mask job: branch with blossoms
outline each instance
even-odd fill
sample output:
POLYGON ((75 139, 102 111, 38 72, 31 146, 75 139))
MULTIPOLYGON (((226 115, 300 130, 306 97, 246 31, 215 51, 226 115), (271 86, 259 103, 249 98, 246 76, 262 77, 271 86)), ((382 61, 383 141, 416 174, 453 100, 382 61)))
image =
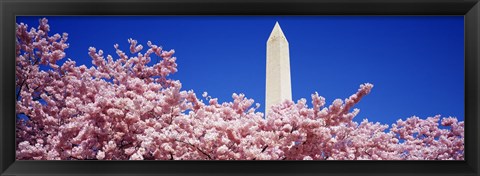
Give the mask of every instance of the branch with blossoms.
POLYGON ((41 19, 39 27, 28 30, 26 24, 16 24, 16 90, 17 95, 16 110, 17 114, 16 155, 19 160, 232 160, 464 160, 464 124, 453 117, 442 118, 438 115, 424 119, 413 116, 390 126, 365 120, 359 123, 353 121, 360 111, 353 106, 372 91, 373 85, 368 83, 360 85, 356 93, 344 100, 337 99, 327 106, 324 98, 315 93, 311 95, 312 108, 308 107, 304 98, 296 102, 286 101, 272 107, 267 117, 256 109, 260 106, 243 94, 233 94, 231 102, 220 103, 205 92, 200 99, 192 90, 184 91, 179 80, 170 79, 170 75, 178 72, 173 50, 166 51, 151 42, 147 43, 147 50, 135 40, 128 39, 130 55, 121 50, 119 45, 115 44, 116 59, 91 46, 88 50, 93 66, 88 68, 84 65, 77 66, 75 61, 68 59, 61 66, 56 64, 66 56, 65 51, 68 47, 67 34, 49 36, 50 28, 47 19, 41 19), (47 65, 47 69, 39 68, 47 65))

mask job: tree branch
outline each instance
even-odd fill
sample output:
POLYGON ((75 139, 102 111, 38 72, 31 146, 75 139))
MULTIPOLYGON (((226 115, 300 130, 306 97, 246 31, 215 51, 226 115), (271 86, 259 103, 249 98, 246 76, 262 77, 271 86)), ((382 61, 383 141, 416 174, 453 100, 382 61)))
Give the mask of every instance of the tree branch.
POLYGON ((201 149, 194 145, 187 142, 181 141, 177 139, 175 139, 175 141, 184 143, 189 145, 194 148, 195 148, 203 154, 207 156, 211 161, 212 159, 212 157, 205 152, 201 150, 201 149))
POLYGON ((18 92, 16 96, 16 100, 18 101, 20 93, 21 93, 24 83, 25 83, 26 79, 24 79, 21 84, 18 92))

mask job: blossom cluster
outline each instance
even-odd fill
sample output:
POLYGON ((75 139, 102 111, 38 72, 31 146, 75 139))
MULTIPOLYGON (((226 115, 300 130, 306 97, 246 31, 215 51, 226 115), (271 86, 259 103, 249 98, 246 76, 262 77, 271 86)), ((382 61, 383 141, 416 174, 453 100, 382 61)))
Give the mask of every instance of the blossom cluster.
POLYGON ((337 99, 327 106, 324 98, 315 93, 311 97, 312 107, 308 107, 306 98, 295 102, 287 100, 271 108, 266 118, 262 112, 258 112, 259 104, 241 94, 233 93, 231 102, 220 103, 205 92, 199 97, 191 90, 182 90, 181 82, 168 77, 178 71, 173 49, 166 51, 151 42, 147 43, 146 52, 136 40, 129 39, 129 55, 115 43, 116 58, 92 47, 88 49, 93 66, 88 68, 69 59, 60 66, 58 62, 66 57, 65 51, 69 46, 67 33, 50 35, 50 27, 47 19, 41 19, 39 27, 28 30, 27 24, 16 24, 16 113, 17 117, 16 134, 16 158, 20 160, 223 160, 464 160, 464 123, 453 117, 442 117, 438 115, 424 119, 414 116, 397 122, 391 126, 363 120, 360 124, 352 120, 360 111, 351 108, 370 92, 374 85, 368 83, 362 84, 354 94, 344 100, 337 99))

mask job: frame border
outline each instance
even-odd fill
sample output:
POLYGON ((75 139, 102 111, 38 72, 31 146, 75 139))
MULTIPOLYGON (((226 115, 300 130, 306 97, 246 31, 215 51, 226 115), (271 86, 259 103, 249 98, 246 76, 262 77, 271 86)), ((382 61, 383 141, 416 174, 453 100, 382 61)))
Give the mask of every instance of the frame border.
POLYGON ((480 160, 479 108, 480 92, 479 88, 480 48, 480 5, 479 0, 325 0, 231 0, 227 1, 217 0, 206 0, 202 1, 190 0, 107 0, 102 1, 88 0, 36 0, 0 0, 0 26, 1 39, 0 55, 0 125, 0 176, 26 175, 246 175, 336 175, 400 175, 479 176, 480 160), (15 121, 14 114, 15 110, 14 83, 14 42, 15 19, 16 15, 160 15, 463 15, 465 23, 465 161, 15 161, 15 121))

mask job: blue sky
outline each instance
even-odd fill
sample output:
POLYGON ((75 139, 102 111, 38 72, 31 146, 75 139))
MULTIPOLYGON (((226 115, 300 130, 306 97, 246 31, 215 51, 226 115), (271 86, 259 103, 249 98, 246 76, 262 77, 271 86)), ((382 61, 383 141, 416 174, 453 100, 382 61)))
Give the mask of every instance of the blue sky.
MULTIPOLYGON (((404 119, 414 115, 424 118, 438 114, 445 116, 455 116, 463 121, 464 117, 464 21, 463 16, 268 16, 142 16, 133 17, 111 16, 96 17, 92 16, 74 17, 47 16, 53 33, 69 32, 70 48, 66 50, 67 57, 89 67, 93 65, 87 51, 91 45, 115 57, 113 45, 117 42, 124 51, 128 51, 128 38, 136 39, 145 46, 149 40, 167 50, 175 48, 179 72, 170 77, 181 81, 184 90, 194 90, 199 97, 205 91, 213 97, 219 98, 219 102, 232 101, 231 93, 241 93, 261 104, 260 111, 264 109, 265 95, 266 41, 276 21, 280 23, 290 45, 290 53, 292 92, 294 102, 301 98, 306 98, 310 106, 311 94, 316 91, 327 100, 327 106, 337 98, 344 99, 356 92, 360 84, 368 82, 374 84, 373 91, 354 107, 360 108, 360 114, 353 119, 358 122, 365 118, 390 125, 400 118, 404 119)), ((38 27, 38 16, 17 17, 17 23, 27 23, 31 27, 38 27)))

